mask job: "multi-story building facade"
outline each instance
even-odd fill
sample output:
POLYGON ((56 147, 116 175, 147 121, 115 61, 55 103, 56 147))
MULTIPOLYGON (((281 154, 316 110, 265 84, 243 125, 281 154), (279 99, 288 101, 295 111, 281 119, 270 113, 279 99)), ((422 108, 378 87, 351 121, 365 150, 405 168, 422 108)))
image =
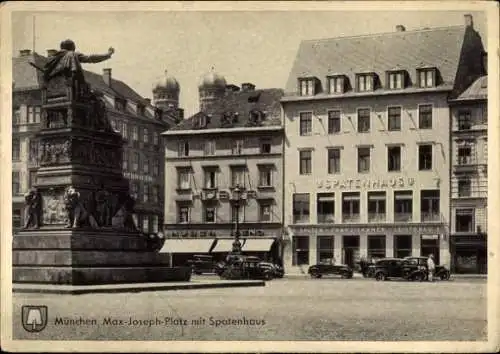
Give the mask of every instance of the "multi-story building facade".
MULTIPOLYGON (((163 160, 163 144, 159 134, 176 124, 179 111, 176 104, 173 109, 167 109, 160 104, 158 108, 153 107, 148 99, 143 98, 122 81, 112 78, 110 69, 104 69, 102 75, 84 70, 85 78, 93 90, 101 92, 106 105, 108 117, 114 129, 121 132, 126 141, 123 158, 123 168, 125 176, 129 179, 131 190, 136 199, 136 204, 134 218, 139 229, 146 233, 159 231, 163 224, 164 167, 163 160)), ((21 50, 20 56, 13 58, 13 119, 12 158, 13 162, 12 181, 13 203, 13 225, 16 230, 24 224, 24 195, 35 183, 35 175, 38 168, 38 146, 34 136, 39 129, 41 112, 41 74, 28 63, 32 62, 42 68, 47 58, 27 50, 21 50)), ((165 86, 163 82, 158 84, 154 91, 155 98, 165 86)), ((46 55, 52 55, 55 51, 50 49, 46 55)))
POLYGON ((487 132, 487 76, 483 76, 477 80, 464 92, 457 98, 450 101, 452 125, 451 130, 451 147, 452 167, 450 184, 451 188, 451 239, 452 271, 460 273, 470 272, 475 273, 487 273, 487 206, 488 184, 487 171, 488 151, 487 132))
POLYGON ((173 265, 183 264, 194 254, 212 254, 216 259, 224 257, 231 249, 231 245, 234 240, 236 221, 238 220, 243 252, 277 260, 280 256, 282 225, 283 134, 280 101, 284 91, 277 89, 257 89, 250 83, 242 84, 241 89, 234 85, 227 85, 223 77, 213 72, 204 76, 199 86, 200 100, 200 111, 163 134, 166 138, 165 197, 165 233, 166 239, 162 252, 171 253, 173 265), (236 207, 233 200, 235 187, 242 190, 240 208, 236 207))
POLYGON ((370 258, 416 256, 433 254, 438 262, 449 266, 450 160, 450 112, 447 100, 461 93, 474 80, 483 74, 482 56, 484 51, 480 36, 473 28, 471 16, 466 16, 466 26, 407 31, 400 25, 391 33, 362 36, 302 41, 287 83, 285 96, 282 100, 285 126, 285 222, 290 240, 284 248, 285 267, 290 272, 307 270, 302 267, 327 259, 353 266, 362 256, 370 258))

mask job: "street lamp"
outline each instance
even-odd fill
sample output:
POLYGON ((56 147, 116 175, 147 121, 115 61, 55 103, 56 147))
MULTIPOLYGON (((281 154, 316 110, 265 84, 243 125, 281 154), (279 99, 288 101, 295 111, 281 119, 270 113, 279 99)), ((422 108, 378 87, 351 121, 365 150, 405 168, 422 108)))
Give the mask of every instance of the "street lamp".
POLYGON ((237 255, 237 254, 241 254, 241 243, 239 239, 240 238, 239 221, 239 211, 240 205, 242 198, 242 192, 239 186, 239 184, 237 184, 233 190, 232 195, 233 207, 234 205, 236 217, 235 224, 235 231, 234 235, 235 235, 234 241, 232 245, 232 252, 230 253, 237 255))

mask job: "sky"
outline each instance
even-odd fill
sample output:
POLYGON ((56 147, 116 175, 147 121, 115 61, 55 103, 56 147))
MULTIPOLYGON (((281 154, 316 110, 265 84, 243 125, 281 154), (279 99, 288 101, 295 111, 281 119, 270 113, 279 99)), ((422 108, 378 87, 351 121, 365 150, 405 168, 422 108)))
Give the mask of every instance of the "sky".
POLYGON ((223 75, 228 83, 239 85, 244 82, 251 82, 258 88, 284 88, 301 40, 360 35, 395 31, 395 25, 402 24, 408 31, 428 27, 438 27, 464 24, 464 13, 471 13, 474 18, 474 25, 481 35, 486 46, 486 16, 484 12, 456 11, 380 11, 204 11, 96 12, 12 12, 13 55, 17 55, 20 49, 32 49, 46 56, 46 49, 57 49, 62 40, 69 38, 75 41, 78 51, 87 54, 106 53, 111 45, 116 51, 110 60, 97 64, 85 64, 85 69, 99 73, 105 68, 112 68, 112 76, 125 82, 142 96, 152 98, 152 89, 155 83, 163 77, 165 70, 177 79, 181 87, 180 107, 184 108, 186 118, 198 111, 198 84, 201 78, 213 68, 219 74, 223 75))

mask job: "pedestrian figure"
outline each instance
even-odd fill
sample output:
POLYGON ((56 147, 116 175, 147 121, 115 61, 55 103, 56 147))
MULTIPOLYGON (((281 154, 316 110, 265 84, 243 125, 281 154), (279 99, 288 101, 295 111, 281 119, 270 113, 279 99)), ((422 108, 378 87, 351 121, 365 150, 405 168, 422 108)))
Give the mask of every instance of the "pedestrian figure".
POLYGON ((435 267, 434 256, 431 254, 430 254, 427 261, 428 275, 428 279, 431 283, 433 280, 434 273, 435 271, 435 267))

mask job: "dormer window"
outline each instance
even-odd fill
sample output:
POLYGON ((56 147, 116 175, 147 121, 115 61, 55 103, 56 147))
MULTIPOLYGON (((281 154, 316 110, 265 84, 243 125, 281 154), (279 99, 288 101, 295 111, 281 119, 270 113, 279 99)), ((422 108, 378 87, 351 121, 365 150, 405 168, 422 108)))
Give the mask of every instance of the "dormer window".
POLYGON ((303 78, 299 79, 299 94, 302 96, 311 96, 315 95, 315 79, 313 78, 303 78))
POLYGON ((194 128, 206 128, 207 126, 210 122, 210 115, 206 115, 202 114, 196 118, 194 122, 194 128))
POLYGON ((373 91, 374 89, 374 81, 375 75, 372 73, 367 73, 365 74, 360 74, 356 75, 356 87, 358 92, 366 92, 373 91))
POLYGON ((403 71, 391 71, 393 72, 388 72, 387 77, 387 88, 392 89, 401 89, 405 88, 405 72, 403 71))
POLYGON ((137 111, 138 115, 144 116, 145 114, 145 106, 141 104, 138 104, 137 107, 137 111))
POLYGON ((345 77, 342 75, 335 75, 337 76, 332 76, 328 77, 328 81, 329 93, 332 94, 336 94, 343 93, 345 90, 345 77))
POLYGON ((115 100, 115 109, 121 111, 125 111, 126 107, 126 100, 125 100, 121 98, 116 97, 115 100))
POLYGON ((418 73, 419 87, 424 88, 435 87, 436 85, 436 69, 434 68, 427 68, 423 69, 420 69, 416 72, 418 73))

